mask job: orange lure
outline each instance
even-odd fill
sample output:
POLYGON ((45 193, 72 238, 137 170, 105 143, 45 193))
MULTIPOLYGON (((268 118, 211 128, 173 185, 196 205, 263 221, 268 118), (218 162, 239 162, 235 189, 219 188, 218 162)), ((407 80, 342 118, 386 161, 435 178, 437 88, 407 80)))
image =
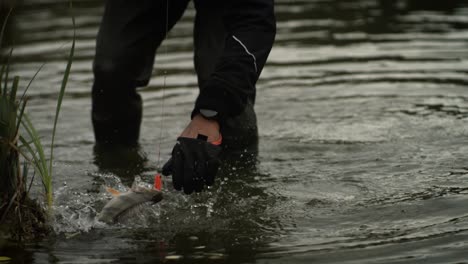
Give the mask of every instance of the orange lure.
POLYGON ((154 182, 154 189, 158 190, 160 191, 162 187, 162 179, 160 174, 159 173, 155 175, 154 182))

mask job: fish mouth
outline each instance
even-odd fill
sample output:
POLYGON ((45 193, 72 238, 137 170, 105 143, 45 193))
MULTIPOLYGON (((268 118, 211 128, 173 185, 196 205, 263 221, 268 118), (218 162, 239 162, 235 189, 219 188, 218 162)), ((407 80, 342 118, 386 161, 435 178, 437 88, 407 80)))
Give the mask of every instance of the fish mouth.
POLYGON ((151 202, 156 203, 162 200, 163 199, 163 195, 162 192, 158 191, 157 192, 157 193, 152 196, 151 202))

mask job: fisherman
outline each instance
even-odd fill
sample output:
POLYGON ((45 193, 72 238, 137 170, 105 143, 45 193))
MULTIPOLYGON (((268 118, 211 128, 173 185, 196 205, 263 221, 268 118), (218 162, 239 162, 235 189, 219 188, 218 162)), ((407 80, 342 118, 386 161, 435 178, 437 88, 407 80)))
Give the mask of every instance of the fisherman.
MULTIPOLYGON (((256 118, 253 108, 255 100, 255 86, 273 45, 276 29, 274 13, 274 0, 194 0, 196 12, 194 32, 194 62, 199 84, 199 95, 195 102, 190 121, 178 138, 172 152, 172 158, 163 166, 163 174, 172 176, 174 188, 188 194, 201 191, 205 185, 212 185, 219 166, 221 149, 230 150, 238 150, 256 146, 258 142, 256 118)), ((141 0, 137 1, 107 0, 102 21, 97 38, 96 52, 93 65, 94 79, 92 90, 92 121, 97 145, 114 145, 135 146, 138 142, 142 112, 142 99, 135 88, 147 85, 151 76, 156 51, 168 32, 182 16, 190 0, 141 0)))

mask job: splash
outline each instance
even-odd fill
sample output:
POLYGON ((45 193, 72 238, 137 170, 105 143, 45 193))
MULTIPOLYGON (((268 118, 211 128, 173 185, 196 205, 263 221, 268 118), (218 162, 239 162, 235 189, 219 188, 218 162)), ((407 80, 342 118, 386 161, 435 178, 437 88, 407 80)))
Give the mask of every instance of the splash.
MULTIPOLYGON (((53 225, 55 233, 63 233, 67 234, 81 232, 88 232, 94 228, 112 228, 112 227, 98 221, 97 216, 100 211, 104 206, 113 196, 105 188, 110 187, 121 192, 127 191, 128 189, 117 176, 110 174, 93 173, 92 175, 101 182, 100 186, 95 190, 84 190, 78 187, 73 188, 65 184, 55 192, 56 202, 54 206, 53 225)), ((118 227, 131 227, 135 226, 142 227, 148 227, 153 223, 157 222, 160 215, 160 209, 156 206, 149 204, 145 204, 136 207, 128 211, 118 218, 118 227)), ((152 185, 144 181, 138 175, 133 183, 133 187, 139 187, 152 188, 152 185)))

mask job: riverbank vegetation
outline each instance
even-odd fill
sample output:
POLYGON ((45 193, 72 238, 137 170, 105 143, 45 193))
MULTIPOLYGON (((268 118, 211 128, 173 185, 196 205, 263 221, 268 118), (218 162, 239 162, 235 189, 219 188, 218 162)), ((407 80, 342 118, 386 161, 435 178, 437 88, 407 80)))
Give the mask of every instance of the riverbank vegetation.
MULTIPOLYGON (((47 220, 53 204, 53 190, 52 186, 53 172, 53 151, 57 124, 60 111, 71 68, 75 45, 75 36, 72 43, 60 89, 58 94, 57 103, 49 152, 46 154, 46 148, 41 141, 41 137, 35 129, 33 122, 27 113, 27 92, 42 67, 40 67, 32 78, 27 84, 19 96, 18 92, 20 85, 20 76, 10 76, 10 65, 13 52, 13 47, 5 53, 2 50, 2 58, 0 70, 0 238, 12 238, 19 239, 40 237, 48 232, 47 220), (29 192, 36 175, 42 183, 45 203, 43 205, 30 197, 29 192)), ((0 49, 3 50, 2 44, 8 19, 12 12, 11 8, 3 22, 0 34, 0 49)), ((74 18, 72 18, 73 26, 75 25, 74 18)))

